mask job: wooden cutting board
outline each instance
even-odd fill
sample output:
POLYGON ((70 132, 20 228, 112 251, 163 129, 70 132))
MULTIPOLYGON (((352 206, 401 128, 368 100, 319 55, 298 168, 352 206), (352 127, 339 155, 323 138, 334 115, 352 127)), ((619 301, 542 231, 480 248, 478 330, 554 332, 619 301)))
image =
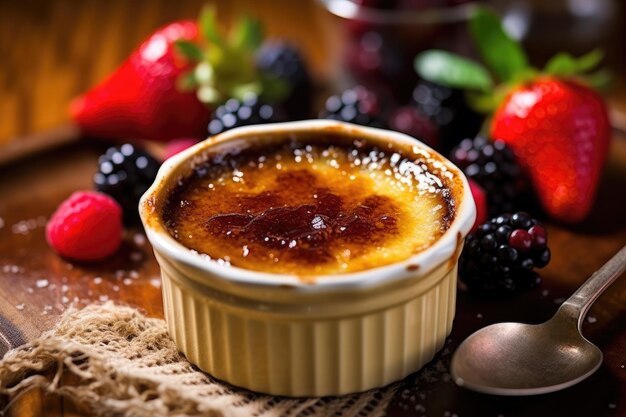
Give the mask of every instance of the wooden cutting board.
MULTIPOLYGON (((616 135, 593 213, 584 225, 573 227, 548 224, 549 242, 553 252, 553 261, 542 273, 544 284, 538 289, 512 300, 481 301, 473 298, 460 289, 454 329, 444 350, 437 357, 432 368, 408 377, 388 406, 389 415, 394 416, 499 416, 561 415, 574 416, 603 416, 626 415, 626 276, 622 277, 594 305, 584 326, 585 335, 600 346, 605 354, 605 362, 601 369, 585 382, 561 392, 537 397, 521 398, 492 397, 460 389, 451 382, 447 370, 451 352, 470 333, 488 324, 503 321, 541 322, 550 317, 566 297, 626 242, 626 135, 616 135)), ((124 245, 116 255, 105 262, 89 264, 72 263, 58 257, 45 243, 44 228, 46 220, 60 202, 75 190, 91 188, 91 178, 96 168, 96 159, 104 146, 82 141, 0 167, 0 356, 8 346, 15 346, 33 338, 52 326, 56 317, 71 304, 83 305, 93 302, 112 300, 141 308, 151 316, 163 317, 159 272, 149 244, 140 230, 128 231, 124 245)), ((29 396, 23 400, 31 408, 36 404, 44 404, 41 409, 63 407, 58 400, 46 402, 29 396)))

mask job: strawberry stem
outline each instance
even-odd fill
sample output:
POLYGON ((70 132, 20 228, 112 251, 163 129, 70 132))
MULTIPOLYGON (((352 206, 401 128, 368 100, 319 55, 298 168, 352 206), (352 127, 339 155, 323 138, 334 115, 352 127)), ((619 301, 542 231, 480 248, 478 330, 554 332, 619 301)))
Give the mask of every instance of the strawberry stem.
POLYGON ((269 80, 256 68, 256 53, 263 41, 263 28, 259 21, 247 16, 243 17, 232 26, 231 30, 225 33, 219 29, 216 7, 206 6, 201 12, 198 23, 201 38, 196 42, 181 40, 176 42, 176 49, 183 58, 194 65, 192 70, 180 77, 177 87, 183 91, 195 90, 200 101, 212 107, 220 104, 232 97, 240 99, 250 93, 262 96, 270 101, 277 101, 285 97, 289 92, 289 86, 280 80, 269 80))

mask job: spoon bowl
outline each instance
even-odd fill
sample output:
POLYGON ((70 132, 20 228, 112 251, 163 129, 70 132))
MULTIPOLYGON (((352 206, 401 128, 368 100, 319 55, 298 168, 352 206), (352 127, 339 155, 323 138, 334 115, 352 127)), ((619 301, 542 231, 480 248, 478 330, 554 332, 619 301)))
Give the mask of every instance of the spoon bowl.
POLYGON ((597 271, 567 300, 563 303, 555 315, 548 321, 542 324, 534 325, 515 323, 501 323, 486 327, 469 336, 458 348, 453 356, 451 364, 451 374, 454 381, 460 386, 483 393, 501 395, 529 395, 549 393, 571 386, 583 380, 595 372, 601 365, 603 357, 601 350, 584 338, 581 332, 582 321, 591 305, 597 298, 626 268, 626 245, 602 267, 597 271))
POLYGON ((533 325, 517 323, 501 323, 486 327, 473 334, 460 345, 452 361, 452 377, 458 385, 483 393, 501 395, 529 395, 546 393, 556 391, 578 383, 596 371, 602 362, 602 352, 594 345, 580 335, 574 326, 563 326, 562 318, 558 316, 543 324, 533 325))

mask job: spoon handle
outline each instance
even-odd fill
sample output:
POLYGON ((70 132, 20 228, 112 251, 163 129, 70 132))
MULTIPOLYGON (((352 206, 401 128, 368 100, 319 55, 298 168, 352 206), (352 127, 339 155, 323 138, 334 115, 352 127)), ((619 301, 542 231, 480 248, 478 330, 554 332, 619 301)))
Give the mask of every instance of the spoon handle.
POLYGON ((626 245, 619 251, 613 257, 592 275, 570 298, 565 301, 559 310, 565 312, 573 318, 577 319, 579 328, 582 324, 582 320, 593 303, 621 274, 626 268, 626 245))

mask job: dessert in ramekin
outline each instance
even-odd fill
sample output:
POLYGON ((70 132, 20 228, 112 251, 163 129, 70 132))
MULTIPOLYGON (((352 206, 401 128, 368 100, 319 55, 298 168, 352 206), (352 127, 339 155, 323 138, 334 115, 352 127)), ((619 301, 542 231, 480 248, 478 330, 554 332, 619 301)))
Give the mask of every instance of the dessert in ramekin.
POLYGON ((456 167, 419 141, 403 134, 338 122, 317 120, 237 128, 209 139, 164 162, 155 183, 140 201, 140 215, 162 271, 165 315, 171 335, 188 359, 206 372, 235 385, 270 394, 293 396, 340 395, 386 385, 420 369, 443 345, 451 329, 455 308, 457 264, 464 238, 474 222, 475 208, 466 179, 456 167))

